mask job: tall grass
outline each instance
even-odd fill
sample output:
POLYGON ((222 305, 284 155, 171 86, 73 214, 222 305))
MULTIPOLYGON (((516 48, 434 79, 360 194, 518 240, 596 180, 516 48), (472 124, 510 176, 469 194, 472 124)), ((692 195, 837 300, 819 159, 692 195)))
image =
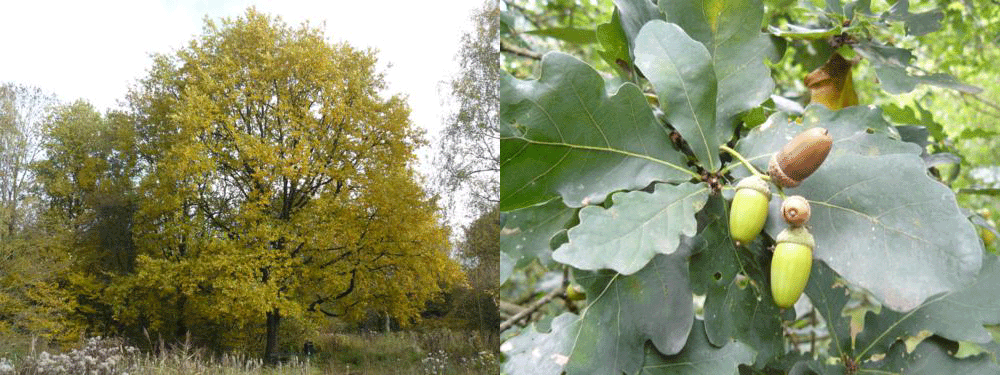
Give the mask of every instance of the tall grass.
POLYGON ((261 359, 241 354, 212 355, 207 350, 190 345, 190 340, 170 346, 160 341, 153 352, 142 352, 118 339, 95 337, 82 342, 80 348, 57 354, 50 354, 50 349, 32 340, 29 348, 25 349, 21 346, 0 347, 0 375, 60 375, 64 374, 127 375, 189 375, 214 374, 229 375, 273 374, 304 375, 308 374, 367 375, 391 374, 410 375, 463 375, 500 373, 495 349, 490 343, 492 339, 476 332, 458 332, 445 329, 423 332, 372 333, 356 334, 337 333, 322 335, 316 343, 318 354, 311 358, 291 357, 288 361, 269 367, 261 359))

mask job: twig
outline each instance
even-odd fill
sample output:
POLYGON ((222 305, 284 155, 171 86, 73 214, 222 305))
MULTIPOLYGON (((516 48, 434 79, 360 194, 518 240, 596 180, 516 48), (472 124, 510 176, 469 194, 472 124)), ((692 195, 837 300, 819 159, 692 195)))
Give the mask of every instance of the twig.
POLYGON ((540 53, 516 46, 502 40, 501 41, 501 51, 511 53, 515 55, 532 59, 537 60, 541 60, 541 55, 540 53))
POLYGON ((536 311, 553 299, 565 292, 565 287, 560 286, 547 294, 537 301, 533 303, 509 319, 501 323, 499 329, 502 332, 509 328, 533 312, 536 311))
POLYGON ((720 149, 730 154, 736 158, 753 174, 758 177, 766 181, 770 181, 770 176, 765 175, 760 172, 748 161, 738 152, 724 144, 720 145, 720 149))

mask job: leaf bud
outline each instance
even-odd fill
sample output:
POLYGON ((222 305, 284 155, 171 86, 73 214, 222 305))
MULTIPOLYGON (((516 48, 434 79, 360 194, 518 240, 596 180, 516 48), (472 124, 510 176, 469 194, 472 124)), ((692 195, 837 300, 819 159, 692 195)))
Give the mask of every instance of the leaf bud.
POLYGON ((802 132, 790 141, 777 153, 771 158, 768 168, 768 173, 779 186, 792 188, 797 186, 806 178, 818 169, 830 152, 832 145, 832 139, 825 128, 815 127, 802 132))

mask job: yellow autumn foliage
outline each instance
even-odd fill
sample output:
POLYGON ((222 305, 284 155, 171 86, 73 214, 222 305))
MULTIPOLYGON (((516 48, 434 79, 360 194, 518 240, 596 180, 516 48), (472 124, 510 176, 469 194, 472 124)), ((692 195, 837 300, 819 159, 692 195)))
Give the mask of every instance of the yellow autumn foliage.
POLYGON ((404 324, 417 319, 426 302, 436 297, 447 286, 465 282, 458 264, 447 256, 451 245, 434 201, 421 188, 413 168, 415 148, 422 144, 421 132, 411 124, 405 98, 385 95, 386 85, 376 67, 376 52, 328 42, 318 29, 305 25, 297 29, 250 9, 241 18, 206 23, 204 34, 174 54, 158 56, 150 73, 129 96, 136 114, 139 153, 151 164, 139 185, 140 201, 135 221, 136 272, 110 289, 117 318, 128 322, 149 321, 151 329, 167 331, 206 322, 240 327, 267 326, 269 344, 282 318, 320 319, 330 315, 355 320, 371 310, 393 316, 404 324))

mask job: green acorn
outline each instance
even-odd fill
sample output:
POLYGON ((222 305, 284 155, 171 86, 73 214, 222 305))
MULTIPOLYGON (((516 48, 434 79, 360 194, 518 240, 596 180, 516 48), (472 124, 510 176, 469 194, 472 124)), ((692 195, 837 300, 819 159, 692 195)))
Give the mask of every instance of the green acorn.
POLYGON ((751 176, 743 179, 736 185, 736 193, 731 204, 729 223, 731 236, 737 245, 752 242, 761 231, 767 218, 769 201, 771 196, 768 184, 758 176, 751 176))
POLYGON ((793 306, 806 287, 811 269, 812 259, 812 251, 815 246, 814 238, 805 227, 791 227, 782 231, 776 238, 777 243, 771 263, 771 291, 775 304, 783 309, 793 306))

